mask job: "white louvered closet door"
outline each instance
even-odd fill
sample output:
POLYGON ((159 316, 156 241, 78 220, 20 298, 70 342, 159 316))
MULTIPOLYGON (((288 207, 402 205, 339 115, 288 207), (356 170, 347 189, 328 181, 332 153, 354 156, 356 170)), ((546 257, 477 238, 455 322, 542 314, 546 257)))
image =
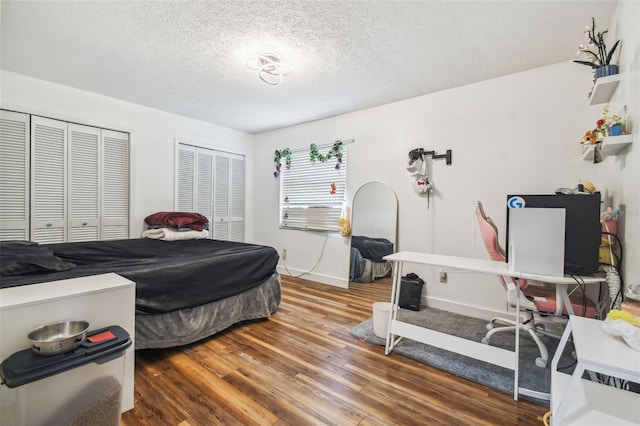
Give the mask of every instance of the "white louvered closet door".
POLYGON ((5 111, 0 111, 0 240, 29 240, 29 202, 30 186, 29 182, 30 148, 30 115, 5 111))
POLYGON ((229 189, 230 195, 230 215, 229 240, 236 241, 244 241, 244 221, 245 199, 245 161, 244 156, 240 155, 231 154, 230 158, 231 162, 230 185, 229 189))
POLYGON ((101 202, 102 214, 100 240, 129 239, 129 134, 103 129, 101 134, 102 140, 102 162, 101 175, 102 181, 101 202))
POLYGON ((195 191, 195 169, 196 147, 178 144, 176 155, 176 166, 175 207, 176 211, 187 212, 193 212, 195 205, 194 197, 195 191))
POLYGON ((55 120, 32 116, 31 129, 32 144, 31 159, 31 240, 41 243, 57 243, 66 241, 66 163, 67 141, 67 123, 55 120))
POLYGON ((214 156, 212 150, 200 149, 196 149, 196 175, 195 198, 196 202, 194 211, 203 215, 212 223, 214 214, 213 211, 213 167, 214 156))
POLYGON ((229 240, 229 207, 230 167, 230 155, 227 153, 215 152, 214 157, 214 215, 212 225, 213 239, 229 240))
POLYGON ((225 240, 244 241, 245 174, 245 156, 179 143, 176 150, 176 211, 195 212, 205 215, 210 220, 210 237, 216 239, 225 240))
POLYGON ((68 124, 68 133, 69 154, 68 163, 68 242, 94 241, 99 239, 100 219, 100 177, 101 129, 92 127, 73 124, 68 124))

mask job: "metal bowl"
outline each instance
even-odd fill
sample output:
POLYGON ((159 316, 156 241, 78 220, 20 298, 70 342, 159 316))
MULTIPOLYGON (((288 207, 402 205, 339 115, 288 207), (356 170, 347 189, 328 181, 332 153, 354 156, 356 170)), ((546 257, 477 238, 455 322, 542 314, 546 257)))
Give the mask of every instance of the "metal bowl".
POLYGON ((28 337, 32 345, 32 350, 37 354, 47 356, 61 354, 72 350, 76 348, 82 343, 85 337, 90 324, 86 321, 60 321, 53 323, 40 326, 29 333, 28 337))

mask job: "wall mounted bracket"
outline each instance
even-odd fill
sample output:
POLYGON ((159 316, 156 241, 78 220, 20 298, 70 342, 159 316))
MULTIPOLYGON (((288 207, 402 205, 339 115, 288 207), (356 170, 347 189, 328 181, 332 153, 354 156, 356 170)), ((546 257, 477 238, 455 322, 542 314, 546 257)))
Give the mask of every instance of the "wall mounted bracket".
POLYGON ((451 166, 452 162, 452 150, 448 149, 445 154, 438 154, 434 151, 426 151, 422 148, 418 148, 410 151, 409 156, 410 160, 416 160, 419 158, 424 159, 425 156, 430 156, 434 159, 442 159, 442 158, 446 159, 446 164, 451 166))
POLYGON ((437 155, 435 151, 426 151, 425 150, 424 155, 429 155, 434 159, 442 159, 442 158, 446 159, 446 164, 451 166, 452 162, 452 150, 448 149, 445 154, 438 154, 437 155))

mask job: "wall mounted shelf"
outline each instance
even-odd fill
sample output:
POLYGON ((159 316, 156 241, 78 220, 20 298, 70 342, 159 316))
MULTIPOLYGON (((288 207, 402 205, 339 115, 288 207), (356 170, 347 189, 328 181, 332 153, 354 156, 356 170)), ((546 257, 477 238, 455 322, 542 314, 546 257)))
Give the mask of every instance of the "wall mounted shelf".
MULTIPOLYGON (((628 147, 633 141, 633 135, 629 134, 630 135, 625 135, 606 137, 601 143, 601 147, 600 152, 603 159, 606 157, 616 155, 628 147)), ((583 155, 583 160, 593 161, 595 145, 589 145, 583 155)))
POLYGON ((609 102, 619 83, 621 78, 619 74, 614 75, 601 77, 597 79, 589 100, 589 105, 595 105, 604 103, 609 102))

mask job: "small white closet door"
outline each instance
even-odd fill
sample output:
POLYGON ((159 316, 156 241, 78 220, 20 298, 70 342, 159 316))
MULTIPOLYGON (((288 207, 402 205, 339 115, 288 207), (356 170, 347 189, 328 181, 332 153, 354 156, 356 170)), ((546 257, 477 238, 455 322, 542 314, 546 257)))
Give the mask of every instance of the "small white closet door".
POLYGON ((200 149, 196 149, 196 168, 195 191, 195 212, 199 213, 207 217, 211 225, 213 219, 213 184, 214 156, 212 150, 200 149))
POLYGON ((86 241, 94 241, 99 239, 100 217, 100 160, 101 129, 92 127, 73 124, 68 124, 68 131, 69 155, 68 162, 68 237, 67 241, 71 242, 86 241))
POLYGON ((67 141, 67 123, 59 121, 36 116, 32 116, 31 127, 32 146, 31 157, 31 182, 32 186, 31 199, 31 240, 41 243, 57 243, 66 241, 66 175, 67 141))
POLYGON ((230 156, 228 153, 214 152, 214 210, 212 226, 213 239, 229 240, 229 207, 230 167, 230 156))
POLYGON ((176 209, 177 211, 188 212, 196 212, 205 216, 211 224, 213 217, 213 183, 214 153, 212 150, 180 144, 178 144, 177 157, 176 209))
POLYGON ((30 185, 29 181, 30 149, 30 132, 29 115, 7 111, 0 111, 0 240, 29 240, 29 207, 30 185))
POLYGON ((195 193, 195 177, 196 147, 179 144, 176 154, 176 166, 175 207, 176 211, 185 212, 195 212, 195 207, 194 195, 195 193))
POLYGON ((236 241, 244 241, 244 222, 245 200, 245 161, 244 156, 231 154, 230 158, 231 162, 231 167, 229 191, 230 195, 230 213, 229 236, 229 240, 236 241))
POLYGON ((102 141, 102 164, 100 176, 102 180, 101 203, 102 213, 100 239, 104 240, 125 239, 129 238, 129 134, 103 129, 101 133, 102 141))

